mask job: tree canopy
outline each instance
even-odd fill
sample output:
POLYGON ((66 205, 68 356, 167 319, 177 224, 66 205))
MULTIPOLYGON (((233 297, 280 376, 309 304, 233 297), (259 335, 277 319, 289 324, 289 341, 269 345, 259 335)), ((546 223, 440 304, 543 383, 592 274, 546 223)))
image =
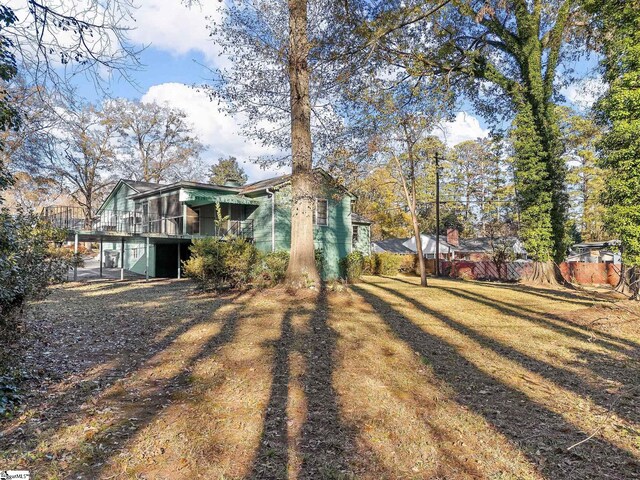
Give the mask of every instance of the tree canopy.
POLYGON ((236 158, 230 155, 228 158, 219 158, 217 162, 210 167, 209 178, 209 183, 216 185, 223 185, 229 181, 242 185, 247 182, 248 177, 243 168, 239 164, 236 158))

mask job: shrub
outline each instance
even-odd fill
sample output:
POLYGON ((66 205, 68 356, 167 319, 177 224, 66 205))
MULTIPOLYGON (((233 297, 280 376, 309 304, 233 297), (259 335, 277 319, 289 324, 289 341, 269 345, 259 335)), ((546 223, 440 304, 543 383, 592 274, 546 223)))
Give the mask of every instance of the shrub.
MULTIPOLYGON (((15 359, 15 339, 19 331, 18 313, 26 301, 44 296, 49 285, 64 281, 74 255, 59 248, 53 248, 52 244, 62 244, 67 234, 62 230, 53 228, 50 224, 35 214, 21 211, 16 214, 11 214, 3 208, 0 212, 0 374, 4 373, 11 359, 15 359)), ((0 378, 0 411, 8 407, 2 403, 2 398, 9 395, 0 378)))
POLYGON ((365 275, 374 275, 375 273, 375 254, 373 254, 368 256, 364 256, 363 261, 363 270, 362 274, 365 275))
POLYGON ((251 278, 251 273, 259 254, 255 246, 243 238, 229 238, 221 239, 208 237, 195 240, 190 248, 192 253, 191 258, 184 263, 185 274, 199 282, 205 288, 219 289, 226 287, 233 288, 243 285, 248 284, 251 278))
POLYGON ((374 273, 377 275, 394 276, 398 274, 403 261, 403 255, 385 252, 375 254, 375 264, 374 273))
POLYGON ((323 250, 317 248, 314 250, 314 254, 316 266, 318 272, 321 277, 323 276, 324 268, 324 257, 323 250))
POLYGON ((403 273, 407 273, 414 274, 419 271, 418 262, 418 258, 416 254, 409 255, 401 255, 401 262, 399 267, 399 271, 403 273))
POLYGON ((251 272, 252 282, 257 288, 267 288, 281 283, 284 279, 289 260, 289 253, 286 251, 275 251, 277 252, 262 253, 257 256, 257 260, 251 272))
POLYGON ((341 259, 340 264, 343 276, 349 283, 355 283, 359 281, 363 273, 365 265, 365 257, 360 251, 353 251, 345 257, 341 259))
POLYGON ((5 210, 0 211, 0 286, 0 319, 4 325, 14 310, 20 309, 26 300, 43 295, 50 284, 64 281, 73 256, 69 256, 59 248, 52 248, 51 243, 61 244, 66 236, 65 232, 55 228, 35 214, 20 211, 14 215, 5 210))

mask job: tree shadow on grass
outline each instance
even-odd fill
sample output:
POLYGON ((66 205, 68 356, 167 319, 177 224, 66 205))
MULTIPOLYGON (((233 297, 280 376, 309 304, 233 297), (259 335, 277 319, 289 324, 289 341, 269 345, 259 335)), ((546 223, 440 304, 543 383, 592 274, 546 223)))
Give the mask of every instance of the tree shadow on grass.
MULTIPOLYGON (((579 430, 560 415, 530 400, 525 394, 508 386, 487 374, 464 358, 448 343, 424 331, 383 299, 364 288, 353 285, 353 290, 366 300, 391 328, 396 335, 429 362, 436 377, 451 386, 456 393, 456 400, 484 417, 486 421, 518 446, 529 459, 548 478, 635 478, 640 476, 640 467, 636 459, 629 453, 600 438, 596 437, 568 452, 567 447, 584 439, 589 434, 579 430)), ((431 312, 436 319, 451 321, 449 317, 437 312, 431 312)))
POLYGON ((440 286, 439 289, 455 296, 467 299, 492 308, 508 315, 513 315, 544 326, 575 339, 596 344, 608 350, 615 351, 627 355, 638 355, 640 345, 633 341, 603 332, 590 329, 571 323, 554 314, 543 314, 525 306, 516 305, 474 292, 464 291, 440 286))
MULTIPOLYGON (((34 396, 34 401, 28 408, 35 414, 22 421, 15 421, 7 424, 2 432, 4 444, 20 451, 27 452, 35 448, 41 439, 38 432, 43 431, 57 432, 77 422, 77 416, 86 414, 81 409, 90 399, 97 398, 117 382, 135 373, 151 358, 169 347, 175 340, 195 326, 206 321, 220 308, 235 301, 239 294, 209 298, 203 309, 189 319, 181 322, 173 316, 164 320, 148 330, 134 330, 123 328, 139 318, 152 316, 157 311, 144 305, 127 308, 127 316, 120 316, 112 323, 98 319, 90 325, 86 318, 61 320, 67 329, 54 334, 66 336, 82 333, 76 329, 84 329, 82 342, 94 342, 102 348, 80 345, 79 348, 89 349, 81 355, 91 357, 69 374, 52 383, 47 396, 41 392, 34 396), (118 325, 123 327, 121 332, 118 325)), ((58 354, 71 358, 76 363, 80 359, 74 359, 74 352, 63 348, 58 354)), ((176 305, 185 301, 179 298, 175 300, 176 305)), ((43 355, 41 350, 37 355, 43 355)))
POLYGON ((505 289, 528 294, 552 300, 561 301, 587 307, 597 302, 602 300, 602 298, 595 297, 586 293, 577 291, 566 287, 560 286, 554 289, 537 287, 524 284, 507 284, 503 283, 497 284, 490 282, 480 282, 483 287, 498 289, 505 289))
MULTIPOLYGON (((630 399, 625 397, 616 402, 616 394, 609 393, 600 385, 592 385, 578 374, 569 370, 555 366, 514 349, 508 345, 481 333, 476 330, 430 308, 418 301, 396 290, 376 284, 375 287, 394 295, 411 304, 422 313, 436 317, 453 329, 483 346, 533 372, 553 382, 557 385, 572 391, 578 395, 589 398, 605 410, 610 408, 621 417, 632 422, 640 422, 640 412, 629 404, 630 399)), ((618 365, 619 373, 618 382, 626 378, 637 384, 638 378, 632 379, 624 374, 627 370, 623 365, 618 365)), ((466 300, 477 301, 470 295, 459 295, 466 300)), ((455 295, 459 293, 455 290, 449 289, 442 289, 455 295)), ((586 367, 591 369, 591 364, 586 367)))
POLYGON ((275 344, 274 362, 272 370, 272 380, 270 397, 266 408, 262 433, 251 471, 247 478, 254 479, 286 479, 288 474, 288 427, 287 410, 290 375, 289 358, 293 341, 292 310, 288 309, 284 315, 282 321, 280 338, 275 344))
POLYGON ((326 289, 323 285, 317 297, 315 306, 308 323, 308 333, 294 332, 291 323, 291 315, 308 313, 301 309, 294 311, 290 309, 285 313, 281 329, 281 336, 275 347, 273 377, 270 397, 265 415, 262 438, 248 479, 283 479, 288 477, 288 446, 287 409, 290 377, 289 356, 294 348, 301 354, 305 366, 301 381, 306 401, 306 415, 297 445, 301 460, 298 479, 337 479, 346 477, 348 470, 348 455, 351 449, 353 433, 342 421, 336 393, 332 381, 336 343, 336 334, 328 324, 329 307, 326 289))
POLYGON ((300 452, 303 456, 299 479, 329 479, 344 478, 348 470, 347 461, 352 446, 353 432, 342 422, 339 404, 332 380, 335 358, 337 335, 328 324, 329 306, 326 288, 323 284, 316 301, 316 305, 309 324, 309 333, 302 339, 303 355, 306 367, 302 382, 307 402, 307 412, 305 422, 301 430, 301 436, 299 444, 300 452))
MULTIPOLYGON (((516 305, 474 292, 437 285, 435 288, 453 295, 469 299, 490 307, 502 313, 513 315, 547 327, 567 336, 580 340, 594 343, 607 349, 630 355, 636 354, 640 344, 629 340, 574 324, 556 315, 542 313, 522 305, 516 305), (622 348, 620 344, 627 346, 622 348)), ((396 277, 382 277, 390 280, 416 286, 418 284, 396 277)))
POLYGON ((189 386, 192 369, 202 360, 216 353, 219 349, 233 340, 239 323, 243 317, 242 312, 246 306, 246 301, 228 314, 219 332, 208 339, 195 355, 191 356, 186 364, 174 375, 169 378, 155 380, 152 385, 145 390, 143 395, 132 395, 128 392, 121 393, 115 392, 104 399, 111 405, 116 406, 119 413, 114 421, 104 430, 91 439, 92 443, 100 445, 99 449, 87 453, 81 454, 75 463, 75 469, 69 474, 70 478, 80 475, 85 475, 89 478, 102 478, 103 466, 109 459, 114 457, 127 446, 128 441, 152 422, 164 409, 171 402, 172 394, 184 391, 189 386))

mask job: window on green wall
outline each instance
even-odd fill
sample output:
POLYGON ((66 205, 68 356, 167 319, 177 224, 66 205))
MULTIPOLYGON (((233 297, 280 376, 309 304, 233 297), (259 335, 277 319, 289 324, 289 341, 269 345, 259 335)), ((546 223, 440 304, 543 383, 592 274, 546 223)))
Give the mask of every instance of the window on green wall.
POLYGON ((353 225, 355 226, 352 226, 352 243, 355 244, 358 242, 359 238, 359 228, 357 225, 353 225))
POLYGON ((315 224, 321 226, 328 226, 328 199, 316 199, 315 210, 315 224))

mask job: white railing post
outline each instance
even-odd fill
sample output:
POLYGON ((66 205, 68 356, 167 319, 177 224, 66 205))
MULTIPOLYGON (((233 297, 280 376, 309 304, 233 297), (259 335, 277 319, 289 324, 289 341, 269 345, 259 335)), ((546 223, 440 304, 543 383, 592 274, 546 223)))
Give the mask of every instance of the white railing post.
POLYGON ((78 234, 76 231, 74 238, 74 281, 77 281, 78 257, 78 247, 79 239, 78 234))

